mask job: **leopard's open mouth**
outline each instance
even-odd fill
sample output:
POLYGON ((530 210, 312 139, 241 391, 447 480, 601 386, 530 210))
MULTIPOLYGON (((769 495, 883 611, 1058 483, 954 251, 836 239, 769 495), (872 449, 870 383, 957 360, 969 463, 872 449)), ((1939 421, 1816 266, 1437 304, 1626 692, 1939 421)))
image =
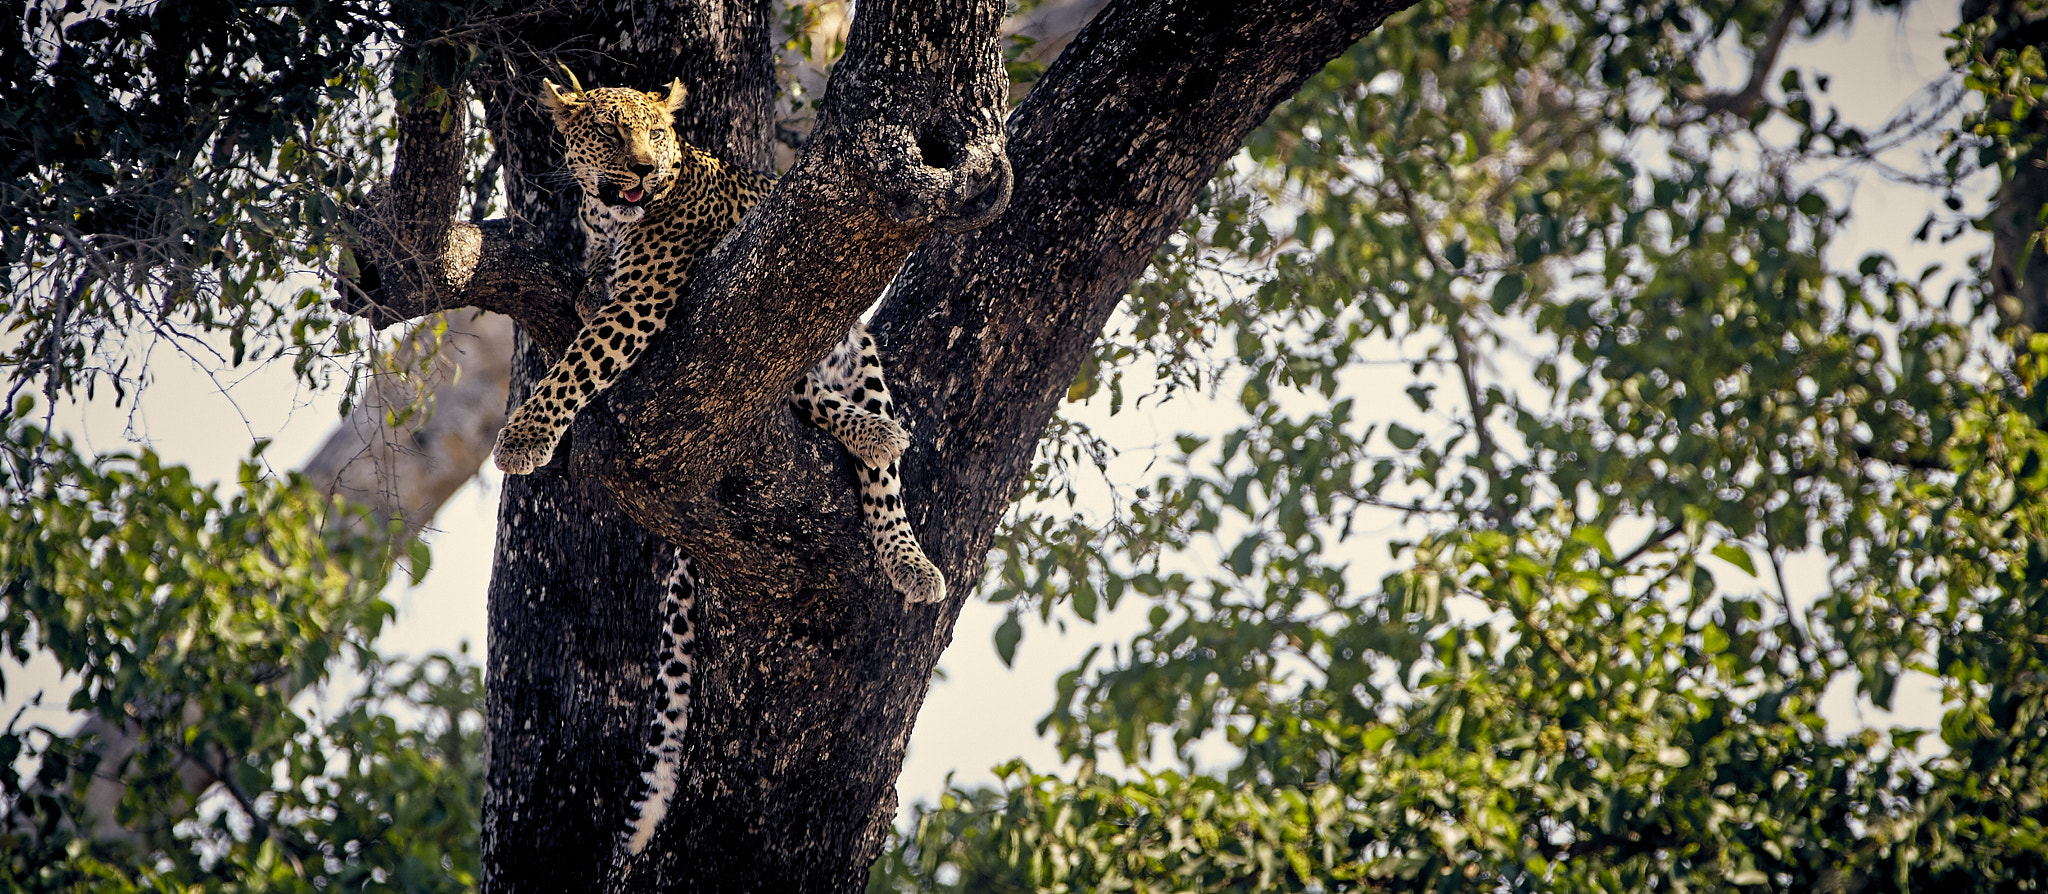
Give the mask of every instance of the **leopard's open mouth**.
POLYGON ((643 187, 637 186, 624 190, 615 182, 606 179, 600 186, 599 197, 605 204, 615 206, 639 206, 644 204, 648 197, 643 187))

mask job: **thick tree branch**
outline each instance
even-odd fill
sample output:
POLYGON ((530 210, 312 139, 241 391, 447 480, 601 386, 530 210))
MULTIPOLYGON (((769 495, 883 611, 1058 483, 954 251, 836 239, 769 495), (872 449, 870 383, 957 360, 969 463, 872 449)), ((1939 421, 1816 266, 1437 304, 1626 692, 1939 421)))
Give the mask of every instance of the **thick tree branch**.
POLYGON ((390 180, 374 190, 367 206, 350 209, 345 220, 357 236, 351 247, 362 271, 354 282, 339 283, 342 293, 336 304, 343 310, 370 318, 378 328, 450 307, 468 270, 474 267, 478 244, 470 240, 451 240, 452 210, 458 205, 466 156, 467 106, 459 84, 438 92, 439 103, 429 104, 427 96, 417 97, 397 114, 398 150, 390 180))
POLYGON ((795 422, 780 409, 788 386, 831 348, 884 288, 909 252, 940 226, 970 225, 1002 213, 1011 187, 999 112, 1005 87, 996 40, 1001 3, 922 0, 877 1, 859 6, 846 55, 835 69, 823 112, 804 156, 714 252, 702 260, 669 328, 627 376, 610 390, 608 434, 576 453, 578 468, 607 479, 640 520, 680 536, 681 499, 770 445, 788 441, 795 422))
POLYGON ((1794 24, 1804 15, 1805 0, 1785 0, 1765 34, 1763 44, 1753 55, 1749 77, 1741 90, 1733 92, 1717 92, 1699 88, 1688 91, 1686 98, 1701 108, 1703 116, 1726 111, 1740 117, 1747 117, 1762 100, 1777 60, 1794 24))
MULTIPOLYGON (((337 284, 339 292, 333 303, 343 311, 360 316, 378 328, 459 308, 486 309, 514 319, 550 356, 558 356, 583 325, 574 310, 574 300, 584 283, 581 272, 558 256, 517 237, 508 222, 496 220, 473 223, 446 222, 441 251, 431 263, 416 263, 413 256, 380 221, 387 215, 382 204, 352 212, 360 237, 354 246, 362 275, 337 284), (387 278, 386 269, 398 272, 387 278)), ((396 194, 395 186, 383 193, 396 194)))
MULTIPOLYGON (((510 316, 546 350, 559 354, 582 325, 574 312, 574 299, 584 283, 578 266, 558 248, 533 242, 504 221, 456 222, 452 212, 460 206, 468 136, 468 83, 460 81, 443 86, 432 85, 397 114, 397 150, 390 179, 375 190, 366 205, 350 209, 344 217, 354 235, 348 244, 357 269, 338 283, 334 305, 380 328, 452 309, 474 307, 510 316)), ((409 52, 425 53, 438 34, 408 34, 409 52)), ((502 166, 504 152, 493 154, 493 166, 502 166)))
POLYGON ((907 460, 913 518, 939 528, 927 546, 951 577, 975 579, 1004 506, 1025 474, 1037 439, 1124 293, 1193 206, 1195 195, 1254 127, 1308 78, 1406 2, 1299 3, 1271 0, 1239 4, 1113 2, 1102 10, 1047 73, 1011 120, 1010 148, 1019 199, 1005 217, 973 235, 933 240, 910 261, 874 323, 918 443, 907 460))
MULTIPOLYGON (((471 306, 511 316, 540 350, 558 356, 582 326, 573 308, 582 286, 580 234, 574 228, 575 188, 542 173, 560 169, 551 126, 532 102, 541 77, 567 65, 592 85, 626 85, 643 71, 661 71, 649 84, 681 75, 699 98, 679 114, 678 127, 694 142, 740 164, 758 165, 766 156, 766 141, 753 133, 766 123, 765 99, 774 89, 767 57, 744 49, 765 35, 763 11, 736 4, 722 20, 693 19, 684 5, 617 2, 546 2, 502 24, 503 66, 473 82, 485 104, 496 148, 487 170, 509 172, 507 198, 514 211, 509 220, 457 223, 448 220, 461 185, 462 118, 449 128, 431 115, 402 115, 394 175, 369 208, 356 209, 349 219, 361 235, 355 247, 364 268, 358 281, 340 283, 336 306, 382 327, 445 310, 471 306), (708 83, 730 92, 759 94, 756 100, 722 103, 708 83), (446 228, 445 239, 435 241, 436 228, 446 228), (396 265, 399 282, 383 269, 396 265)), ((463 107, 470 83, 448 87, 454 106, 463 107)))

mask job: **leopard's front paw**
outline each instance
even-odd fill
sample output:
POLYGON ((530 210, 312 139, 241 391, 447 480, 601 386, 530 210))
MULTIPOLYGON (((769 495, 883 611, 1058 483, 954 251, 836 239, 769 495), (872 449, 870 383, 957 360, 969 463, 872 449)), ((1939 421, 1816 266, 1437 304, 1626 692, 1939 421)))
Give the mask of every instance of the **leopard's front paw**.
POLYGON ((888 417, 876 416, 864 421, 854 438, 848 440, 845 447, 870 468, 883 468, 900 459, 911 443, 909 434, 898 421, 888 417))
POLYGON ((521 418, 516 418, 500 430, 494 450, 495 462, 498 468, 508 474, 528 474, 550 462, 557 439, 556 434, 521 418))

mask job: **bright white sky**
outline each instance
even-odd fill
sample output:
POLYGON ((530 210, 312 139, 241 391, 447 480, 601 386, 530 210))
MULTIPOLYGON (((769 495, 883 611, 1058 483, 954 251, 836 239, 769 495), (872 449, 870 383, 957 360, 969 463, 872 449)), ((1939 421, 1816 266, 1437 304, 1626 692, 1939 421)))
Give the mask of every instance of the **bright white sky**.
MULTIPOLYGON (((903 805, 936 799, 950 773, 958 786, 990 781, 989 766, 1020 756, 1041 769, 1056 765, 1055 753, 1033 730, 1052 705, 1055 679, 1093 645, 1124 642, 1139 628, 1148 605, 1136 597, 1097 625, 1054 632, 1030 623, 1014 669, 997 660, 989 637, 1005 610, 976 600, 967 606, 915 731, 900 785, 903 805)), ((323 441, 337 419, 334 397, 300 390, 284 366, 213 373, 159 345, 149 367, 157 376, 138 408, 116 408, 108 401, 60 410, 60 424, 94 450, 114 451, 147 442, 172 462, 187 463, 200 480, 232 478, 254 437, 274 439, 264 459, 279 471, 295 468, 323 441)), ((484 605, 501 477, 489 467, 444 507, 431 534, 434 568, 417 589, 396 584, 387 595, 400 611, 380 643, 388 654, 454 650, 465 643, 480 660, 486 630, 484 605)), ((1780 63, 1835 75, 1830 97, 1851 121, 1875 129, 1946 68, 1941 33, 1955 27, 1954 4, 1917 3, 1907 19, 1864 13, 1853 35, 1791 46, 1780 63)), ((1954 271, 1980 243, 1935 247, 1908 245, 1932 198, 1925 191, 1895 187, 1867 175, 1854 188, 1854 216, 1836 261, 1846 267, 1870 249, 1891 252, 1909 270, 1939 259, 1954 271)), ((1113 474, 1135 481, 1154 444, 1170 444, 1174 433, 1222 430, 1241 418, 1234 405, 1183 397, 1162 414, 1149 408, 1109 417, 1102 402, 1081 412, 1096 429, 1126 452, 1113 474)), ((1838 731, 1864 725, 1933 727, 1939 722, 1939 693, 1925 680, 1903 685, 1893 714, 1857 705, 1845 681, 1826 708, 1838 731)), ((0 706, 6 716, 40 690, 46 704, 62 704, 70 688, 44 660, 23 668, 5 663, 7 698, 0 706)), ((1372 580, 1389 565, 1384 542, 1400 528, 1390 516, 1377 536, 1370 529, 1337 547, 1372 580)), ((1798 590, 1818 591, 1825 567, 1812 558, 1788 568, 1798 590)), ((1361 396, 1358 416, 1411 412, 1405 397, 1395 407, 1361 396)), ((67 727, 60 711, 45 708, 29 713, 30 721, 67 727)), ((1396 387, 1357 392, 1398 396, 1396 387)))

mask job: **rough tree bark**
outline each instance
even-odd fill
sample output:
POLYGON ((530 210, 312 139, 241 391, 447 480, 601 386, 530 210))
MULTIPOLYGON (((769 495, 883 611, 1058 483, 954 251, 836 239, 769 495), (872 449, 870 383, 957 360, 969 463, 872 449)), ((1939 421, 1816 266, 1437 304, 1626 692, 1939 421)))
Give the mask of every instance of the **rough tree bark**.
MULTIPOLYGON (((1197 190, 1273 107, 1406 0, 1111 2, 1071 44, 1004 128, 996 30, 1003 4, 989 0, 862 0, 807 151, 774 191, 697 270, 675 320, 630 373, 584 413, 552 466, 506 483, 491 597, 489 775, 484 834, 487 891, 590 890, 609 878, 632 890, 843 891, 861 888, 895 810, 894 781, 932 670, 1051 413, 1122 294, 1189 209, 1197 190), (782 408, 786 386, 821 356, 893 277, 874 323, 914 443, 904 462, 912 524, 954 587, 947 605, 906 609, 867 550, 850 462, 835 443, 782 408), (662 832, 622 878, 608 863, 651 714, 658 611, 652 583, 671 542, 693 555, 717 595, 699 605, 700 660, 683 786, 662 832), (1007 213, 976 233, 932 235, 981 223, 1000 205, 1014 171, 1007 213)), ((567 63, 587 85, 655 85, 679 75, 693 92, 679 126, 685 138, 746 165, 767 159, 774 90, 765 3, 615 2, 525 18, 498 72, 477 85, 505 161, 514 221, 452 231, 443 276, 388 280, 367 315, 388 320, 463 304, 495 308, 518 318, 530 338, 519 365, 527 382, 543 371, 577 290, 570 214, 547 121, 530 97, 553 62, 567 63), (517 283, 476 274, 495 262, 528 271, 517 283)), ((405 144, 452 138, 415 128, 405 144)))

